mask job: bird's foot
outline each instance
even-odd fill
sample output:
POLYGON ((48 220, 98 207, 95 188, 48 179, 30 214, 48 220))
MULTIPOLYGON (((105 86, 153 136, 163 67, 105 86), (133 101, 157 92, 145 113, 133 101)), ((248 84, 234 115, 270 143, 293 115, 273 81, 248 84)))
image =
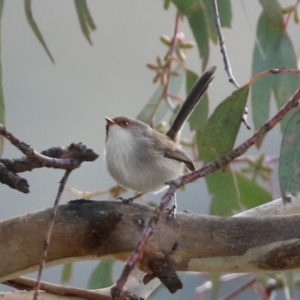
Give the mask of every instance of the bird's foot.
POLYGON ((119 200, 123 203, 121 204, 130 204, 136 199, 142 196, 144 194, 138 194, 134 196, 129 198, 124 199, 123 197, 118 197, 117 200, 119 200))

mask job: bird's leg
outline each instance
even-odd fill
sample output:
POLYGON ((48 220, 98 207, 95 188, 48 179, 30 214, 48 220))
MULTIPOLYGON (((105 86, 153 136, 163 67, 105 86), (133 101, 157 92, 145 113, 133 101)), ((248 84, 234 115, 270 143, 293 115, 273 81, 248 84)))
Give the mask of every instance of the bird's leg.
POLYGON ((144 194, 139 193, 138 194, 132 197, 125 199, 122 197, 118 197, 117 200, 119 200, 124 204, 129 204, 131 203, 136 199, 142 196, 144 194))
POLYGON ((175 218, 177 210, 177 203, 176 194, 174 194, 173 199, 173 205, 171 209, 169 210, 169 214, 168 219, 170 219, 175 218))

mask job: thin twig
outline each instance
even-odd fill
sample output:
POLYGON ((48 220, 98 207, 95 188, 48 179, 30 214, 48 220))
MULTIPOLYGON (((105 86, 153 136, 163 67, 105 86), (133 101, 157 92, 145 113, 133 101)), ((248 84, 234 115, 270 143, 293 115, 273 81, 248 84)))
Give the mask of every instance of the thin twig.
POLYGON ((36 287, 34 293, 33 300, 37 300, 38 294, 40 287, 42 275, 42 272, 46 261, 48 250, 50 243, 52 233, 58 208, 59 202, 68 178, 72 170, 66 170, 64 175, 60 183, 56 198, 54 202, 53 209, 50 220, 49 225, 48 232, 47 230, 46 236, 43 247, 43 251, 41 261, 39 268, 36 287))
POLYGON ((295 9, 297 9, 297 7, 300 3, 300 0, 297 0, 295 4, 293 6, 294 10, 291 10, 287 15, 287 17, 284 23, 284 27, 286 31, 287 29, 287 27, 291 16, 295 9))
MULTIPOLYGON (((232 71, 228 55, 227 54, 225 43, 225 40, 222 33, 220 19, 218 8, 217 0, 212 0, 213 8, 214 9, 215 23, 218 34, 221 51, 222 54, 225 67, 225 70, 229 78, 229 82, 233 84, 235 88, 239 88, 240 86, 234 77, 232 71)), ((248 109, 246 105, 242 119, 242 122, 245 124, 246 128, 250 130, 251 128, 248 123, 247 119, 248 115, 248 109)))
POLYGON ((31 160, 31 161, 35 161, 42 164, 43 166, 47 167, 65 169, 69 169, 71 170, 79 167, 82 161, 71 158, 62 159, 52 158, 42 154, 35 150, 29 145, 19 139, 14 135, 10 132, 8 131, 4 125, 0 124, 0 134, 10 141, 11 143, 27 156, 27 158, 31 160))
POLYGON ((214 9, 215 23, 218 34, 221 51, 222 55, 223 55, 223 59, 225 67, 225 70, 228 75, 229 79, 229 82, 233 84, 236 88, 239 88, 240 87, 236 80, 235 79, 232 73, 232 71, 227 53, 225 44, 225 40, 222 33, 220 19, 217 2, 217 0, 212 0, 213 8, 214 9))
MULTIPOLYGON (((180 16, 178 12, 177 13, 175 19, 175 23, 174 28, 172 40, 169 52, 169 57, 173 57, 174 52, 177 45, 177 37, 179 25, 180 16)), ((169 87, 171 75, 171 72, 167 72, 166 85, 165 83, 163 95, 167 95, 169 92, 169 87)), ((172 59, 170 61, 169 68, 171 71, 172 59)))
MULTIPOLYGON (((41 281, 40 284, 40 289, 44 291, 55 295, 68 296, 75 296, 93 300, 110 300, 110 295, 101 294, 101 292, 91 291, 84 289, 77 288, 64 286, 50 283, 41 281)), ((24 277, 19 277, 2 283, 12 286, 16 286, 15 285, 21 289, 31 289, 36 287, 37 282, 36 280, 24 277)))

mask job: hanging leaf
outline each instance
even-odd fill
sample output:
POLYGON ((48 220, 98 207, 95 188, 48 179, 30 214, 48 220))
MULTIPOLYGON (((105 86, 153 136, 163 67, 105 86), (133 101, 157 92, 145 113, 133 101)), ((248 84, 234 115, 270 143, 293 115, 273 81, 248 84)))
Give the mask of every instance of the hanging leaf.
MULTIPOLYGON (((232 150, 241 122, 249 91, 249 86, 245 85, 234 92, 219 105, 208 120, 203 130, 200 138, 198 142, 199 155, 206 164, 228 153, 232 150)), ((234 173, 229 165, 225 170, 220 170, 206 176, 205 178, 210 194, 213 195, 211 207, 211 214, 228 215, 239 209, 239 200, 240 196, 234 173)))
MULTIPOLYGON (((0 123, 4 125, 5 123, 5 110, 4 95, 3 90, 2 63, 2 57, 0 57, 0 123)), ((1 29, 2 15, 4 3, 4 0, 0 0, 0 33, 3 31, 1 29)), ((1 134, 0 139, 0 157, 2 154, 4 146, 4 142, 5 140, 3 136, 1 134)), ((0 45, 0 54, 1 52, 1 43, 0 45)), ((2 40, 0 35, 0 41, 2 40)))
POLYGON ((240 173, 236 172, 235 174, 240 195, 240 202, 248 209, 253 208, 268 202, 272 200, 272 194, 263 187, 259 185, 255 180, 249 179, 240 173))
POLYGON ((249 91, 249 86, 245 85, 234 92, 221 103, 216 108, 204 127, 199 146, 199 151, 202 158, 206 163, 221 157, 232 150, 241 122, 249 91))
MULTIPOLYGON (((256 31, 257 39, 253 53, 252 76, 264 70, 272 68, 297 68, 296 57, 292 43, 284 27, 284 23, 280 5, 277 0, 261 0, 260 2, 263 7, 263 11, 260 15, 256 31)), ((269 117, 271 91, 273 90, 278 109, 282 107, 288 100, 299 86, 299 78, 292 74, 266 75, 253 84, 252 91, 252 110, 254 126, 256 130, 260 128, 269 117)), ((289 117, 285 117, 282 123, 283 129, 289 117)))
POLYGON ((31 0, 25 0, 25 14, 28 22, 33 32, 51 60, 53 63, 53 64, 55 63, 54 59, 51 54, 41 33, 39 29, 37 24, 34 19, 33 16, 31 8, 31 0))
POLYGON ((90 279, 89 277, 88 285, 88 289, 98 289, 107 287, 112 285, 113 284, 112 277, 112 269, 114 262, 112 261, 101 261, 96 267, 92 273, 90 279))
MULTIPOLYGON (((202 2, 205 8, 207 21, 209 32, 209 36, 214 43, 217 44, 218 42, 218 36, 216 27, 215 16, 213 9, 212 1, 210 0, 202 0, 202 2)), ((229 0, 218 0, 217 2, 220 19, 221 27, 226 27, 230 28, 232 18, 231 5, 229 0)))
POLYGON ((279 167, 279 178, 281 191, 283 199, 288 200, 287 196, 290 194, 295 196, 299 193, 300 189, 300 111, 298 108, 297 110, 290 119, 288 123, 284 132, 282 141, 281 145, 279 167))
POLYGON ((64 264, 61 276, 61 282, 64 283, 69 282, 71 280, 73 272, 73 264, 71 263, 68 263, 64 264))
POLYGON ((82 32, 90 44, 92 44, 91 38, 90 37, 91 31, 92 31, 96 30, 96 26, 92 18, 88 8, 86 0, 74 0, 78 18, 82 32))

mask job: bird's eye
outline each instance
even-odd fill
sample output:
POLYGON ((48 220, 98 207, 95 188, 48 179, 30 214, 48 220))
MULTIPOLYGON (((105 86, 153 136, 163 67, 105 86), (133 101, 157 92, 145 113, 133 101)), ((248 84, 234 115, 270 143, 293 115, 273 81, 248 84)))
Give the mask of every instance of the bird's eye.
POLYGON ((129 124, 129 122, 127 121, 123 121, 122 124, 123 127, 127 127, 129 124))

